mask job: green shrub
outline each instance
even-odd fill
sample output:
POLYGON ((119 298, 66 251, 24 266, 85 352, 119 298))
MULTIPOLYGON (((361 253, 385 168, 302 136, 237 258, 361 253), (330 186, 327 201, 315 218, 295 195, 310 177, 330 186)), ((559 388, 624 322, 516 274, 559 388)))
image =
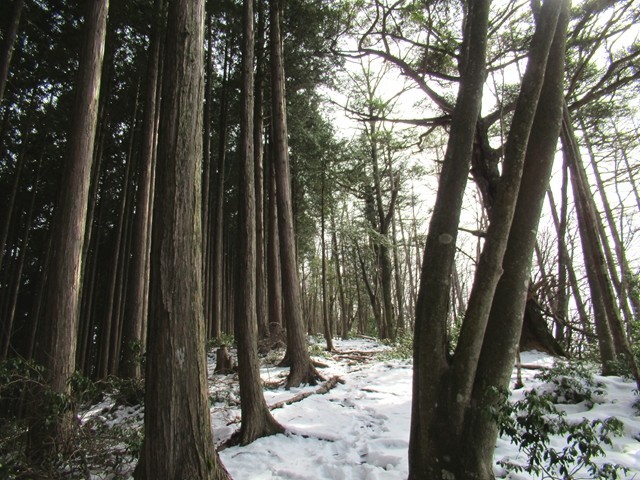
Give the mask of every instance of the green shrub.
POLYGON ((406 333, 401 336, 397 337, 395 341, 384 340, 382 343, 387 346, 391 347, 391 349, 381 354, 382 360, 393 360, 391 359, 410 360, 413 358, 413 335, 410 333, 406 333))
POLYGON ((231 347, 235 344, 235 340, 234 336, 229 334, 223 333, 219 337, 215 338, 208 338, 206 345, 206 351, 209 352, 223 345, 231 347))
POLYGON ((552 396, 532 391, 526 392, 522 400, 512 403, 505 401, 494 412, 501 434, 509 437, 512 443, 517 444, 527 459, 525 463, 509 460, 503 460, 498 463, 508 471, 529 473, 543 479, 572 480, 583 478, 609 480, 617 479, 620 472, 627 471, 622 467, 612 463, 596 464, 593 459, 604 455, 603 445, 611 445, 611 437, 620 435, 623 430, 622 422, 615 418, 599 419, 590 421, 586 419, 576 423, 567 421, 564 414, 555 407, 552 396), (566 438, 566 446, 560 450, 549 445, 553 436, 560 436, 566 438))
POLYGON ((604 384, 595 380, 593 373, 586 364, 579 363, 557 362, 553 368, 543 371, 535 377, 545 383, 541 388, 555 404, 575 404, 583 402, 590 408, 598 401, 598 397, 604 394, 604 384))

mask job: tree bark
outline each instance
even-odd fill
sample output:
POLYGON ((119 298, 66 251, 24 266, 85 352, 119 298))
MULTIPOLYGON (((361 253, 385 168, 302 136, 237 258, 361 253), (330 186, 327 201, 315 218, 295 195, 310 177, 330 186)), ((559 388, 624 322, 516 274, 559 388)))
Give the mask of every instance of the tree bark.
POLYGON ((281 0, 270 0, 270 37, 271 59, 273 141, 273 160, 276 172, 276 191, 278 210, 278 222, 284 303, 284 311, 287 328, 287 350, 285 358, 290 366, 290 371, 286 384, 288 388, 296 387, 303 383, 316 384, 320 376, 312 364, 308 350, 304 321, 302 315, 301 295, 296 262, 296 248, 294 231, 288 147, 282 37, 280 32, 281 0))
MULTIPOLYGON (((45 305, 48 319, 39 326, 35 360, 44 367, 46 385, 58 394, 69 394, 68 380, 75 369, 75 361, 82 265, 90 178, 96 128, 101 66, 103 61, 108 4, 108 0, 97 0, 88 4, 84 27, 86 41, 82 44, 72 125, 64 171, 65 186, 61 190, 53 221, 51 262, 49 267, 45 305)), ((56 452, 65 443, 65 438, 70 432, 72 412, 68 412, 59 421, 45 422, 47 412, 41 408, 36 394, 28 439, 28 448, 30 456, 37 461, 56 452)))
POLYGON ((202 140, 204 0, 175 0, 169 4, 164 76, 157 162, 157 193, 154 204, 152 236, 149 335, 146 367, 145 436, 142 452, 135 475, 135 479, 229 479, 214 450, 207 393, 207 375, 205 357, 205 333, 202 284, 201 178, 202 140))
MULTIPOLYGON (((540 132, 532 133, 532 128, 536 115, 542 116, 541 110, 548 107, 538 104, 545 79, 547 60, 556 29, 561 3, 547 1, 540 14, 531 43, 530 52, 507 141, 502 173, 491 211, 491 218, 482 252, 475 273, 474 280, 456 349, 451 375, 453 384, 451 394, 452 398, 460 399, 461 404, 468 404, 472 394, 476 370, 485 339, 484 335, 496 289, 503 271, 503 259, 509 241, 513 218, 516 213, 518 196, 525 163, 530 136, 534 135, 536 140, 552 141, 542 136, 540 132)), ((457 408, 459 417, 453 420, 453 430, 460 434, 464 412, 457 408)), ((528 281, 512 285, 513 290, 526 297, 528 281)), ((548 163, 552 165, 553 155, 542 150, 548 163)), ((538 182, 549 182, 543 170, 538 182)), ((555 143, 551 143, 551 149, 555 151, 555 143)), ((549 134, 552 139, 554 132, 553 128, 549 134)), ((553 110, 548 117, 553 120, 553 110)), ((555 131, 555 142, 559 131, 555 131)), ((535 216, 535 208, 530 213, 535 216)), ((537 229, 537 217, 534 224, 537 229)), ((525 190, 525 194, 533 195, 525 190)))
POLYGON ((327 274, 326 241, 326 224, 325 203, 326 187, 325 159, 324 155, 322 159, 321 200, 321 233, 320 237, 321 241, 321 273, 322 295, 322 308, 323 328, 326 345, 326 350, 330 352, 334 351, 331 327, 329 317, 330 313, 328 309, 327 274))
POLYGON ((267 263, 265 236, 265 198, 264 137, 263 104, 264 100, 264 90, 263 86, 265 65, 265 21, 264 2, 260 0, 256 2, 257 11, 256 68, 254 91, 254 128, 253 135, 255 164, 256 230, 256 286, 258 333, 260 340, 269 336, 269 317, 268 312, 266 267, 267 263))
POLYGON ((409 480, 425 479, 434 480, 444 477, 439 438, 432 422, 436 416, 441 384, 447 364, 446 323, 449 301, 449 284, 455 252, 455 246, 463 196, 470 164, 476 121, 480 112, 485 71, 485 61, 489 8, 490 1, 480 0, 469 4, 465 25, 461 71, 461 79, 444 161, 424 252, 422 271, 416 309, 414 340, 414 364, 412 409, 409 450, 409 480))
POLYGON ((254 88, 254 43, 253 0, 243 0, 242 71, 240 142, 241 168, 240 185, 240 201, 239 270, 236 303, 235 330, 238 347, 238 361, 242 417, 238 440, 240 444, 245 445, 263 436, 284 432, 284 428, 277 423, 270 413, 263 395, 257 351, 258 335, 256 284, 257 271, 256 266, 256 205, 254 141, 254 127, 253 123, 254 107, 253 100, 254 88))
POLYGON ((266 149, 266 158, 268 181, 268 223, 267 256, 268 296, 269 298, 268 306, 269 314, 270 332, 273 324, 286 327, 283 322, 282 274, 280 260, 280 246, 278 230, 278 221, 277 192, 275 167, 270 152, 273 148, 266 149))
POLYGON ((211 224, 213 231, 212 273, 212 298, 211 319, 207 321, 208 327, 208 337, 213 338, 219 338, 223 330, 222 326, 225 319, 230 317, 224 314, 226 305, 225 298, 225 268, 224 255, 225 249, 224 226, 225 206, 224 201, 227 137, 228 120, 229 68, 229 44, 225 45, 220 110, 219 127, 218 162, 217 167, 215 193, 215 210, 211 224))
POLYGON ((466 68, 462 69, 462 80, 434 211, 428 235, 417 311, 414 362, 414 394, 410 450, 410 478, 454 478, 493 479, 493 450, 497 434, 488 416, 476 411, 487 403, 485 385, 506 386, 512 367, 511 363, 519 338, 537 224, 549 177, 559 130, 564 50, 564 28, 556 28, 560 7, 557 2, 548 1, 544 4, 531 44, 531 51, 507 143, 503 173, 492 210, 491 221, 453 361, 449 361, 446 340, 446 327, 449 287, 454 252, 448 245, 454 243, 459 215, 453 224, 437 201, 447 199, 447 207, 456 206, 458 212, 467 171, 456 170, 460 178, 450 177, 455 170, 451 164, 454 159, 467 168, 479 107, 477 98, 464 88, 484 80, 484 45, 486 41, 488 4, 473 4, 479 11, 469 10, 464 40, 469 49, 466 68), (495 331, 489 309, 503 304, 507 295, 514 310, 500 317, 502 330, 495 331), (500 286, 508 272, 519 282, 507 282, 511 290, 502 293, 500 286), (453 155, 452 140, 459 153, 467 153, 460 157, 453 155), (469 108, 463 118, 458 117, 463 105, 469 108), (493 355, 494 363, 485 362, 484 357, 493 355), (550 47, 557 57, 555 62, 549 54, 550 47), (435 335, 434 339, 427 338, 427 331, 435 335), (437 256, 448 256, 446 263, 441 259, 437 256), (506 272, 500 277, 503 264, 506 272), (447 186, 446 195, 440 191, 447 186))
MULTIPOLYGON (((521 331, 527 295, 532 257, 536 240, 538 224, 551 173, 562 117, 563 82, 566 33, 569 16, 569 1, 561 1, 559 18, 556 10, 557 23, 544 74, 544 83, 537 106, 526 153, 523 173, 514 216, 503 261, 504 272, 496 289, 479 360, 471 404, 466 419, 467 441, 470 447, 463 449, 463 461, 469 469, 481 472, 479 478, 492 478, 492 459, 499 427, 491 417, 481 413, 495 399, 490 392, 506 388, 510 379, 521 331)), ((543 22, 546 8, 554 9, 553 2, 547 0, 544 4, 537 23, 543 22)))
POLYGON ((154 7, 155 12, 147 70, 147 83, 145 95, 145 105, 143 114, 142 137, 139 167, 138 187, 136 193, 136 212, 134 222, 131 261, 129 269, 129 290, 126 297, 123 338, 123 354, 120 373, 126 378, 140 378, 142 373, 139 355, 143 352, 142 347, 147 333, 144 329, 146 309, 146 297, 145 293, 149 280, 147 267, 149 262, 149 248, 148 237, 151 226, 153 172, 155 168, 156 118, 157 105, 156 101, 159 79, 159 63, 161 34, 165 20, 166 6, 165 0, 155 0, 154 7))

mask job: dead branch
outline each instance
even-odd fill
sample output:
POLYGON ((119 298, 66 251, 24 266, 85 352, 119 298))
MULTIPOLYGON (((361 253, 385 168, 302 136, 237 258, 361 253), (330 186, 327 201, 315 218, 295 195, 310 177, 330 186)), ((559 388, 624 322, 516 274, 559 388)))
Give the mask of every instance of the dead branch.
POLYGON ((333 376, 318 388, 316 390, 310 391, 302 392, 287 400, 281 401, 269 406, 270 410, 278 409, 291 404, 296 403, 312 395, 319 394, 326 394, 339 383, 344 385, 345 381, 338 376, 333 376))

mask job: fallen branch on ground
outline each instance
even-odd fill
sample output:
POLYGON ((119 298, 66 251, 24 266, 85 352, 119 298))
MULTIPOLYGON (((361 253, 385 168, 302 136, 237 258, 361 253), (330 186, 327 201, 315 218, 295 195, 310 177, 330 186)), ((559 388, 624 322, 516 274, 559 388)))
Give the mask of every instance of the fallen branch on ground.
POLYGON ((287 400, 281 401, 269 406, 269 409, 272 410, 280 408, 300 401, 312 395, 319 394, 326 394, 339 383, 344 385, 345 381, 338 376, 333 376, 318 388, 316 390, 310 391, 302 392, 287 400))

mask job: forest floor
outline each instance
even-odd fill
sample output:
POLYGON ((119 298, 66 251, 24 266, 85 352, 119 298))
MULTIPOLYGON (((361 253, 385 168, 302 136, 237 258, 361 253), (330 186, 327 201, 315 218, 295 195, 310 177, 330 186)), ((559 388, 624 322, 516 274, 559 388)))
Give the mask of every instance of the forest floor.
MULTIPOLYGON (((322 385, 286 390, 281 386, 288 370, 274 366, 282 352, 272 353, 264 359, 261 371, 268 405, 279 407, 272 410, 274 416, 286 429, 287 433, 257 440, 248 446, 224 448, 220 452, 221 459, 234 480, 291 479, 335 480, 406 479, 408 472, 408 449, 411 403, 412 368, 410 360, 398 358, 393 349, 369 339, 335 340, 336 353, 321 352, 321 344, 311 345, 314 358, 328 366, 320 371, 331 384, 327 393, 318 393, 322 385)), ((572 365, 562 371, 579 372, 577 376, 538 379, 540 372, 549 372, 554 363, 553 357, 537 352, 525 352, 521 355, 523 388, 511 392, 511 402, 522 400, 528 390, 564 392, 587 389, 587 395, 579 398, 559 398, 557 408, 564 413, 564 421, 575 424, 586 419, 590 422, 615 416, 622 424, 622 434, 611 438, 611 445, 595 440, 605 454, 594 459, 597 466, 608 462, 628 469, 608 478, 640 479, 640 410, 634 384, 629 378, 592 376, 590 381, 579 375, 584 369, 572 365)), ((209 391, 216 444, 221 446, 239 426, 240 417, 237 375, 214 374, 215 351, 209 354, 209 391)), ((538 475, 506 468, 504 462, 526 465, 529 457, 504 435, 498 441, 494 457, 496 477, 517 480, 540 478, 563 478, 557 473, 540 471, 538 475)), ((98 414, 111 425, 126 424, 133 427, 142 423, 142 408, 133 406, 110 407, 108 398, 82 415, 85 423, 98 414)), ((551 449, 566 454, 567 439, 561 436, 552 436, 539 454, 541 458, 551 449)), ((568 478, 598 478, 584 467, 568 478)), ((126 461, 121 467, 119 476, 96 474, 93 478, 126 478, 126 461)), ((516 370, 510 385, 516 384, 516 370)))

